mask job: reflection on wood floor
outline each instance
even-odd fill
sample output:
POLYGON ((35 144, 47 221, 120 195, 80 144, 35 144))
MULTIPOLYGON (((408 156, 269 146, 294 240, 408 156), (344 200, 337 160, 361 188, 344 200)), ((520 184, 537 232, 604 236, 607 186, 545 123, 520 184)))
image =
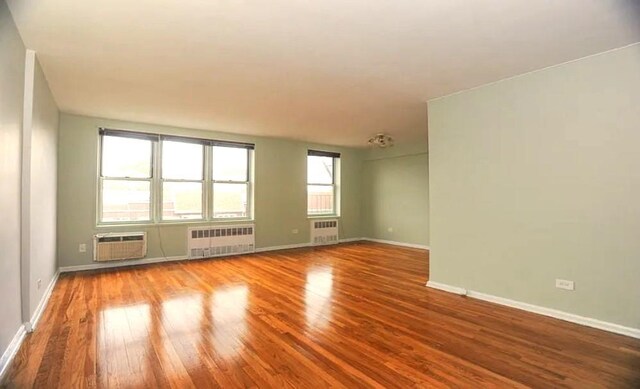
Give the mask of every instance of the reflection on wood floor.
POLYGON ((425 288, 428 277, 428 252, 367 242, 314 249, 301 249, 239 256, 221 259, 159 264, 98 272, 62 274, 37 330, 24 342, 5 383, 10 387, 176 387, 262 387, 429 387, 452 386, 475 387, 638 387, 640 383, 640 341, 537 315, 425 288))

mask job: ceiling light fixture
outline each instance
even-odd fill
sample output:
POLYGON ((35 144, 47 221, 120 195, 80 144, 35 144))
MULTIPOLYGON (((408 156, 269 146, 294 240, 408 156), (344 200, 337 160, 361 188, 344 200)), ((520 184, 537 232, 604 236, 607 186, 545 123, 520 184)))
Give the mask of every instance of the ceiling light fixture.
POLYGON ((380 148, 384 148, 389 147, 393 145, 393 138, 383 133, 379 133, 374 136, 368 140, 368 144, 376 146, 380 148))

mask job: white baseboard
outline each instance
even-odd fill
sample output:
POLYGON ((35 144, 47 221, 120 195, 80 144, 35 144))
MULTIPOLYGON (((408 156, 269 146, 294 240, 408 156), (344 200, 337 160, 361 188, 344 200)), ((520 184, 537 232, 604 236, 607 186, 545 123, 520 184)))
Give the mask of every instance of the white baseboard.
POLYGON ((118 261, 101 263, 94 263, 82 265, 68 266, 64 266, 59 268, 60 273, 81 271, 103 269, 112 268, 133 266, 157 263, 177 261, 189 259, 185 256, 171 256, 169 257, 148 258, 137 260, 118 261))
POLYGON ((428 281, 426 285, 427 286, 436 289, 455 294, 463 296, 468 294, 466 289, 444 284, 431 281, 428 281))
POLYGON ((427 281, 428 287, 460 295, 465 295, 469 297, 490 302, 497 304, 551 317, 570 322, 614 333, 640 339, 640 329, 629 327, 592 318, 582 316, 550 308, 535 305, 492 295, 432 281, 427 281))
POLYGON ((0 358, 0 386, 2 384, 11 364, 27 334, 25 326, 21 325, 18 329, 12 340, 0 358))
POLYGON ((374 242, 387 244, 405 247, 421 249, 425 250, 429 250, 430 248, 429 246, 425 245, 415 244, 402 242, 386 240, 370 238, 364 237, 366 238, 362 238, 362 240, 374 242))
MULTIPOLYGON (((94 263, 82 265, 68 266, 64 266, 59 269, 60 273, 93 270, 141 265, 157 263, 186 260, 189 258, 186 256, 157 257, 159 258, 148 258, 137 260, 118 261, 101 263, 94 263)), ((299 244, 284 245, 278 246, 273 246, 255 249, 254 253, 298 248, 309 247, 311 243, 301 243, 299 244)), ((222 255, 210 258, 228 257, 240 254, 230 254, 228 255, 222 255)), ((251 253, 243 253, 247 255, 251 253)))
MULTIPOLYGON (((303 243, 287 245, 273 246, 258 248, 255 251, 256 253, 263 252, 283 250, 300 248, 309 247, 323 247, 321 246, 314 246, 310 243, 306 242, 308 243, 303 243)), ((346 243, 358 241, 362 241, 364 238, 347 238, 345 239, 340 239, 338 243, 346 243)))
POLYGON ((356 237, 358 238, 351 238, 341 239, 340 238, 339 243, 347 243, 361 241, 364 239, 360 237, 356 237))
MULTIPOLYGON (((117 261, 111 262, 84 264, 86 265, 64 266, 59 268, 59 273, 93 270, 123 267, 149 264, 167 262, 186 260, 189 258, 185 255, 183 256, 160 257, 156 258, 148 258, 137 260, 117 261)), ((254 253, 280 250, 309 247, 311 243, 301 243, 299 244, 284 245, 278 246, 273 246, 255 249, 254 253)), ((229 254, 230 255, 223 255, 211 258, 227 257, 233 255, 229 254)))
POLYGON ((27 332, 33 332, 35 329, 48 303, 56 283, 59 277, 60 271, 57 271, 52 279, 49 284, 42 298, 31 319, 29 323, 25 323, 25 328, 27 332))
MULTIPOLYGON (((63 266, 58 269, 60 273, 94 270, 132 266, 175 261, 187 260, 189 258, 185 255, 183 256, 178 256, 151 258, 136 260, 119 261, 99 263, 94 263, 82 265, 67 266, 63 266)), ((256 248, 254 252, 256 253, 310 247, 314 247, 309 243, 303 243, 256 248)), ((416 245, 398 242, 385 241, 366 238, 349 238, 341 239, 338 243, 346 243, 366 240, 408 247, 428 249, 427 246, 416 245)), ((230 255, 223 255, 217 257, 232 256, 230 255)))
POLYGON ((277 246, 273 246, 258 248, 255 249, 255 252, 258 253, 272 251, 283 250, 300 248, 309 247, 311 243, 298 243, 300 244, 281 245, 277 246))

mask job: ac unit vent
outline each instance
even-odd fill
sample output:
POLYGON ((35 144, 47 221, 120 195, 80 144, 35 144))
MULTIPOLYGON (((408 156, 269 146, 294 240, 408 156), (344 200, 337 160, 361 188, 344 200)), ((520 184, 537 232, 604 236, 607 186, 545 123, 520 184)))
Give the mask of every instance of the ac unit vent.
POLYGON ((104 237, 98 237, 98 241, 99 243, 114 242, 118 242, 122 241, 122 237, 118 236, 106 236, 104 237))
POLYGON ((332 220, 328 221, 314 221, 314 228, 318 229, 325 228, 336 228, 337 226, 337 220, 332 220))
POLYGON ((110 261, 136 259, 145 258, 147 251, 146 233, 142 232, 136 232, 134 233, 114 233, 98 234, 94 235, 94 260, 99 262, 110 261))
POLYGON ((204 227, 198 227, 190 228, 188 232, 188 254, 189 258, 205 258, 246 253, 254 252, 255 248, 254 225, 238 225, 238 226, 204 227))
POLYGON ((199 229, 195 229, 191 230, 191 239, 197 239, 218 237, 235 236, 240 236, 253 235, 253 227, 224 227, 226 228, 199 229))
POLYGON ((311 245, 315 246, 322 245, 337 244, 339 240, 338 220, 315 220, 311 221, 311 245))
MULTIPOLYGON (((112 235, 104 236, 96 235, 97 239, 98 239, 98 243, 115 242, 138 241, 143 241, 144 239, 144 235, 118 235, 114 236, 112 235)), ((139 233, 142 234, 144 233, 139 233)))

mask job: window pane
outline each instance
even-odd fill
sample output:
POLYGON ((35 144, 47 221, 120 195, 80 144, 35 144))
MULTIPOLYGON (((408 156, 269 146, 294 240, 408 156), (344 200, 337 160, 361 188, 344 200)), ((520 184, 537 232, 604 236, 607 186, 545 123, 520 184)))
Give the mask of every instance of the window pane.
POLYGON ((308 214, 312 215, 317 214, 334 214, 334 190, 333 186, 328 186, 308 185, 308 214))
POLYGON ((333 184, 333 163, 334 161, 332 157, 312 156, 308 156, 307 166, 308 170, 308 184, 333 184))
POLYGON ((163 182, 163 195, 162 220, 169 220, 203 219, 202 206, 202 184, 191 182, 163 182))
POLYGON ((105 177, 114 177, 147 178, 151 178, 151 159, 152 141, 147 140, 108 136, 103 136, 102 141, 102 175, 105 177))
POLYGON ((248 150, 242 148, 230 147, 212 146, 213 154, 212 179, 218 181, 248 181, 248 168, 247 164, 248 158, 248 150))
POLYGON ((247 184, 238 184, 214 183, 213 187, 214 189, 213 198, 214 218, 228 218, 247 217, 247 184))
POLYGON ((162 141, 162 177, 166 179, 203 180, 203 146, 199 144, 188 143, 184 142, 166 141, 162 141))
POLYGON ((102 203, 102 222, 132 221, 150 221, 150 200, 151 196, 150 189, 150 182, 144 181, 106 180, 103 180, 102 203))

